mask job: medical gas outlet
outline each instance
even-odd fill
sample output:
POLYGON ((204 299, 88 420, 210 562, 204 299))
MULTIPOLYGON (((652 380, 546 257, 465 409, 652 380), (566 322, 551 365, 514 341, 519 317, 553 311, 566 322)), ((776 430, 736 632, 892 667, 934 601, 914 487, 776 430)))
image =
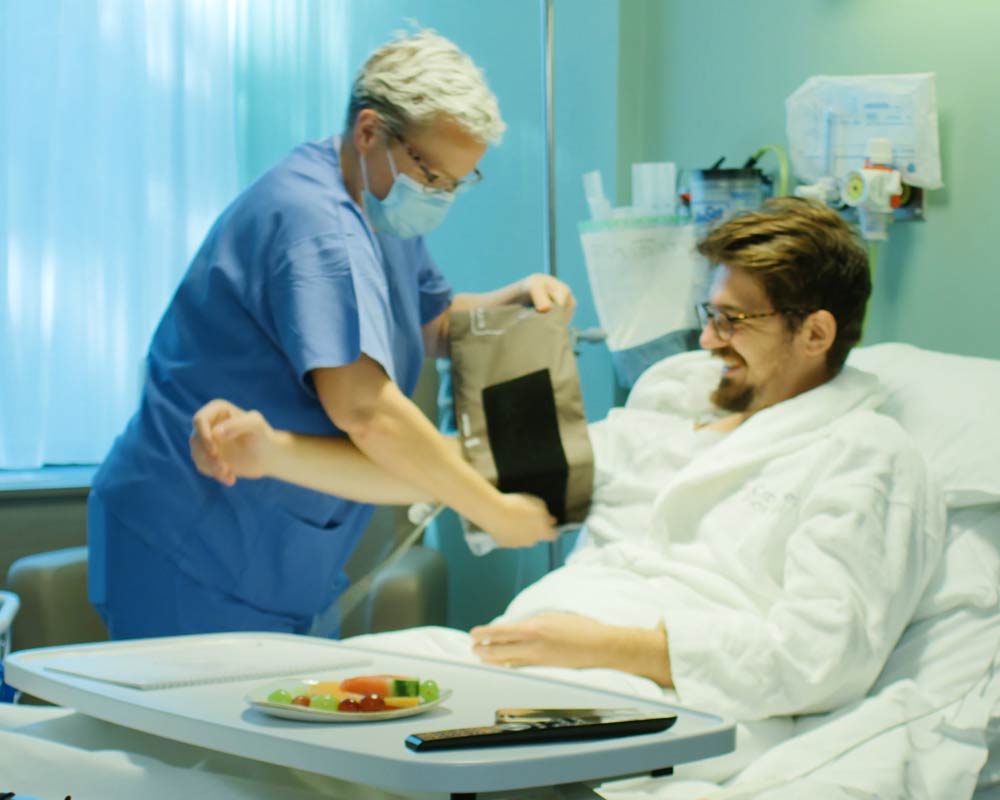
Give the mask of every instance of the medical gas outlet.
POLYGON ((886 240, 888 236, 888 226, 893 218, 893 211, 900 206, 903 196, 902 174, 892 166, 892 142, 886 139, 872 139, 869 143, 869 156, 863 168, 848 172, 843 180, 841 199, 846 205, 857 208, 861 234, 867 240, 886 240))

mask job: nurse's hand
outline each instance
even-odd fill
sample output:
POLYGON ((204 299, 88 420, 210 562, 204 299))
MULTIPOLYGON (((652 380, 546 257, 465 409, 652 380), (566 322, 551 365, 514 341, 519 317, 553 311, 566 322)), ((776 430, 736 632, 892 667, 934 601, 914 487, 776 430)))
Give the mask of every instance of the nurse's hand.
POLYGON ((523 301, 534 306, 539 312, 548 312, 554 305, 564 308, 571 318, 577 302, 569 286, 555 277, 542 273, 536 273, 528 276, 522 280, 523 301))
POLYGON ((558 532, 555 527, 556 520, 549 512, 544 501, 531 494, 501 494, 499 513, 484 528, 496 541, 499 546, 512 548, 527 547, 542 541, 551 541, 558 537, 558 532))
POLYGON ((265 469, 269 447, 273 442, 275 433, 265 418, 257 411, 247 411, 226 400, 216 399, 206 404, 194 415, 190 446, 192 458, 199 472, 215 479, 228 486, 235 485, 237 478, 259 478, 266 474, 265 469))

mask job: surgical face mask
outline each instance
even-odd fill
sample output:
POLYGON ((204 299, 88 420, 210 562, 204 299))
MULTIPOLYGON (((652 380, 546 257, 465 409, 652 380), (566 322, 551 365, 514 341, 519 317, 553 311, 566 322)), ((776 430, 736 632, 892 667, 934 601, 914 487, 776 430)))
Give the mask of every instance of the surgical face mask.
POLYGON ((370 191, 367 176, 365 156, 360 159, 364 187, 363 196, 365 210, 372 224, 378 231, 402 238, 410 238, 427 234, 442 222, 455 198, 453 192, 428 191, 418 182, 409 176, 398 172, 390 151, 386 145, 386 154, 394 178, 392 186, 385 198, 380 200, 370 191))

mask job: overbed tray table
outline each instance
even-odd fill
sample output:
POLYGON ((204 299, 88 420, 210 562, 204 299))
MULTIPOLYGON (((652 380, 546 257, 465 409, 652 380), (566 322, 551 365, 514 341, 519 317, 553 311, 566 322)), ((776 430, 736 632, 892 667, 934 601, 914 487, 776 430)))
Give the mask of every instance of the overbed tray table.
POLYGON ((724 754, 735 747, 734 723, 712 715, 635 696, 610 692, 512 670, 381 651, 290 634, 229 633, 91 644, 21 651, 7 657, 7 681, 22 691, 100 719, 159 736, 239 756, 331 776, 398 792, 447 792, 454 798, 473 797, 475 793, 590 782, 643 773, 665 774, 677 764, 724 754), (428 676, 453 692, 446 702, 420 715, 399 719, 353 723, 318 723, 273 718, 246 703, 245 696, 264 682, 380 673, 428 676), (627 707, 678 715, 671 729, 657 733, 602 740, 522 745, 415 753, 404 745, 405 737, 413 732, 492 725, 495 709, 505 707, 627 707), (254 654, 287 655, 289 670, 285 675, 155 689, 138 689, 56 671, 47 667, 77 655, 116 654, 134 665, 164 652, 164 646, 191 649, 222 646, 252 669, 254 654), (314 660, 318 648, 329 648, 330 656, 356 656, 369 662, 344 669, 300 671, 306 651, 314 660))

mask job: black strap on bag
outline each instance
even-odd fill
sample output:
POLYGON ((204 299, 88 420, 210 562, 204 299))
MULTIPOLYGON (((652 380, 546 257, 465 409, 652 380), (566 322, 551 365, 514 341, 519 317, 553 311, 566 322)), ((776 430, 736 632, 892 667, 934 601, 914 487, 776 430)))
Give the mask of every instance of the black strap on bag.
POLYGON ((567 484, 569 473, 569 466, 559 433, 556 404, 550 371, 544 369, 482 388, 482 401, 490 446, 498 474, 497 487, 500 491, 532 494, 544 500, 550 513, 560 522, 565 521, 567 484))

